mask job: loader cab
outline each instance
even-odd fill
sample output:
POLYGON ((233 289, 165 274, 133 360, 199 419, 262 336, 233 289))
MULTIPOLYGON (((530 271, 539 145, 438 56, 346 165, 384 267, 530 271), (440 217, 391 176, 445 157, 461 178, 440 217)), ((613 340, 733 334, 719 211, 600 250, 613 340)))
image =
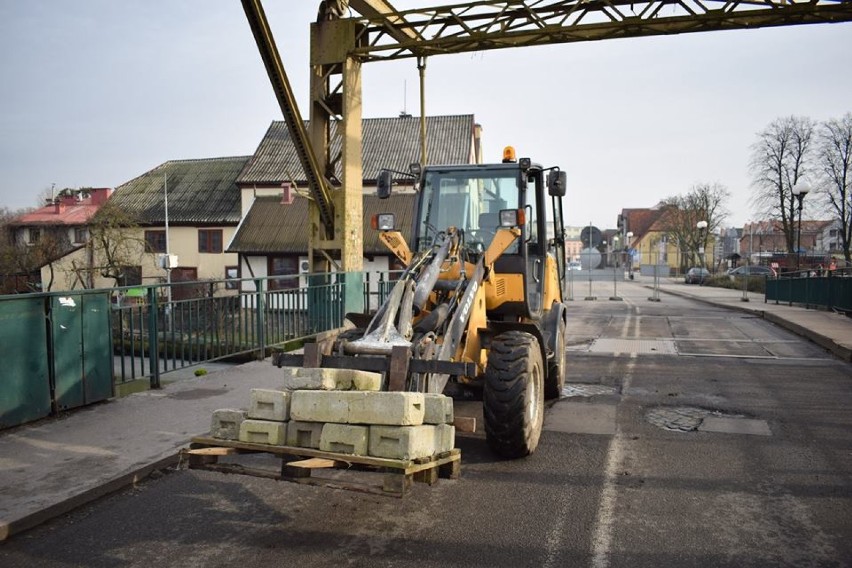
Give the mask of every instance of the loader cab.
POLYGON ((413 250, 419 251, 432 246, 438 233, 452 226, 463 231, 463 249, 469 256, 468 260, 475 261, 489 245, 500 225, 500 211, 524 209, 525 222, 520 226, 521 236, 494 263, 494 274, 506 284, 504 300, 488 312, 510 318, 521 317, 535 319, 541 318, 546 247, 546 226, 544 177, 541 167, 523 159, 519 161, 506 160, 499 164, 442 166, 433 166, 423 169, 413 235, 413 250))

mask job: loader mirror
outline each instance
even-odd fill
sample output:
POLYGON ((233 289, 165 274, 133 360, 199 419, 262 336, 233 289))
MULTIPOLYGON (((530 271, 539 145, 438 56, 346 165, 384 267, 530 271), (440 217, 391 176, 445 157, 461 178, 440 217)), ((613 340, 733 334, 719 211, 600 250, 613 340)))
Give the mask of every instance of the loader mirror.
POLYGON ((377 195, 379 199, 387 199, 391 194, 393 180, 392 179, 392 172, 383 169, 379 174, 377 180, 377 195))
POLYGON ((567 173, 559 170, 551 170, 548 174, 547 184, 549 195, 555 197, 563 197, 566 195, 567 173))

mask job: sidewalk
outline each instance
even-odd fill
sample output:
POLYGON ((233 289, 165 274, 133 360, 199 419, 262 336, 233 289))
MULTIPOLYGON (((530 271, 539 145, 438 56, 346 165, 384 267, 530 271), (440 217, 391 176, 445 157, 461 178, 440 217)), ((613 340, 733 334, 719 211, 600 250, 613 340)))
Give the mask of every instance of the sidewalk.
MULTIPOLYGON (((177 462, 177 450, 188 445, 192 437, 209 431, 212 412, 220 408, 244 408, 248 406, 251 388, 280 388, 282 373, 267 360, 216 370, 205 376, 182 378, 157 391, 146 391, 72 412, 60 418, 46 420, 0 433, 0 541, 109 493, 133 484, 156 470, 177 462)), ((753 313, 814 341, 846 361, 852 361, 852 318, 828 312, 764 303, 762 295, 750 293, 745 303, 741 291, 688 285, 678 281, 662 280, 658 290, 663 294, 679 295, 727 308, 753 313)), ((651 288, 649 280, 624 284, 651 288)))
MULTIPOLYGON (((267 359, 215 371, 201 377, 184 378, 168 384, 162 390, 141 392, 74 411, 64 416, 14 428, 0 434, 0 541, 104 495, 130 485, 148 476, 153 471, 177 463, 177 450, 188 445, 192 437, 208 432, 213 411, 222 408, 247 408, 252 388, 281 388, 282 372, 267 359)), ((163 376, 165 381, 175 377, 170 373, 163 376)))

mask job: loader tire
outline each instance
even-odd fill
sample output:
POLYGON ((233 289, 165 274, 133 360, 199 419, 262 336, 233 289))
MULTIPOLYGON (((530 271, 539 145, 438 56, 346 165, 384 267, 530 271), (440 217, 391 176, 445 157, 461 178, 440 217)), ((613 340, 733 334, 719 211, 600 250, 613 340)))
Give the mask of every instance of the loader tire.
POLYGON ((547 377, 545 383, 545 400, 558 399, 561 395, 566 380, 567 368, 565 340, 565 331, 566 325, 563 319, 560 317, 555 332, 554 351, 552 356, 548 363, 548 368, 547 377))
POLYGON ((501 457, 512 459, 524 457, 532 453, 537 447, 542 428, 544 412, 544 386, 545 372, 538 340, 531 334, 519 331, 508 331, 493 338, 487 364, 483 394, 483 405, 486 440, 491 449, 501 457))

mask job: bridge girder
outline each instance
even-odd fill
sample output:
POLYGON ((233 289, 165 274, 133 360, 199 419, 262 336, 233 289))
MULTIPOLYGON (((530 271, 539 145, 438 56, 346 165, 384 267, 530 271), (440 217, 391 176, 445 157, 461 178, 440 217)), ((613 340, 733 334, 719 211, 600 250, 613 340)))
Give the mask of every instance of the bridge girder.
POLYGON ((354 18, 367 38, 351 50, 351 55, 365 61, 387 60, 515 47, 633 37, 794 25, 852 21, 852 2, 845 0, 653 0, 646 1, 614 0, 508 0, 502 2, 480 1, 378 14, 371 10, 363 10, 361 18, 354 18))

